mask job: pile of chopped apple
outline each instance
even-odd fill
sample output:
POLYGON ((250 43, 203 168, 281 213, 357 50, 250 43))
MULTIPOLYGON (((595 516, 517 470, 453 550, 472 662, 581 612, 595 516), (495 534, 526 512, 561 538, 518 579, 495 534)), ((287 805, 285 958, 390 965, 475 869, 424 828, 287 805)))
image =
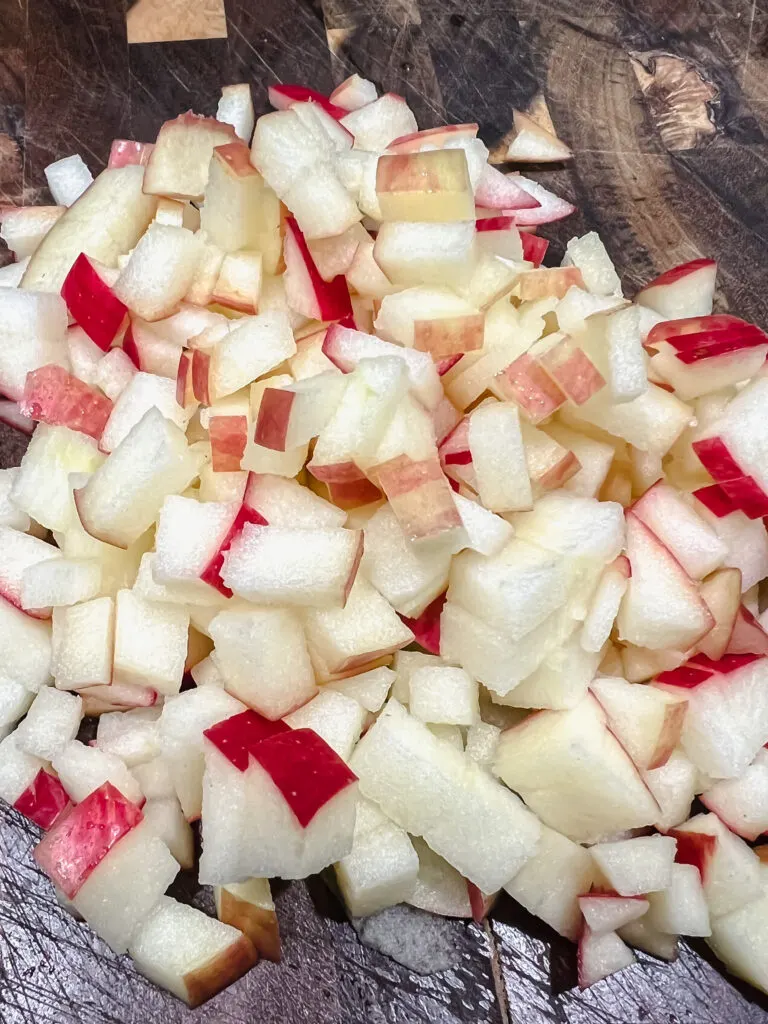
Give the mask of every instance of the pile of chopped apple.
MULTIPOLYGON (((216 120, 187 113, 163 125, 154 144, 116 140, 106 169, 95 180, 76 155, 47 169, 55 206, 4 211, 1 235, 18 260, 0 272, 0 416, 32 436, 20 467, 0 471, 0 796, 45 831, 34 855, 65 906, 157 983, 195 1006, 281 948, 269 878, 298 879, 324 870, 355 919, 404 903, 439 914, 481 920, 502 890, 578 946, 580 985, 588 986, 635 961, 631 946, 673 960, 679 936, 704 936, 730 970, 768 992, 768 847, 754 846, 768 829, 768 623, 757 607, 757 586, 768 574, 768 335, 732 315, 712 313, 716 263, 701 258, 668 271, 629 300, 596 233, 571 239, 560 267, 541 266, 549 243, 533 230, 574 210, 536 181, 492 167, 474 123, 419 130, 406 102, 353 75, 329 97, 292 85, 269 90, 275 111, 255 120, 248 86, 225 88, 216 120), (217 920, 166 895, 181 867, 215 889, 217 920), (100 716, 94 742, 77 740, 85 716, 100 716), (197 863, 191 823, 200 822, 202 853, 197 863)), ((570 156, 546 124, 520 113, 508 159, 542 162, 570 156)))

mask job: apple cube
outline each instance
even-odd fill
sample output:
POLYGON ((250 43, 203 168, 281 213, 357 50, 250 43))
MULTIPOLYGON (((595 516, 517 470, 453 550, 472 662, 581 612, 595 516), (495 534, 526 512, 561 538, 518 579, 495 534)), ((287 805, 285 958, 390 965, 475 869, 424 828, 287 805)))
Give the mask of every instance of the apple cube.
POLYGON ((179 199, 200 199, 204 195, 208 180, 209 166, 214 148, 235 141, 237 137, 232 126, 188 112, 163 123, 147 164, 144 183, 144 189, 147 195, 159 195, 179 199))
POLYGON ((649 893, 648 900, 650 904, 649 923, 663 932, 674 935, 706 937, 712 934, 709 913, 698 868, 690 864, 673 864, 670 884, 662 891, 649 893))
POLYGON ((104 714, 100 717, 96 737, 96 745, 101 750, 119 757, 130 768, 150 761, 160 755, 160 746, 158 721, 161 709, 153 708, 139 708, 129 711, 104 714))
POLYGON ((65 206, 44 206, 16 207, 12 206, 3 208, 0 236, 18 261, 23 261, 33 254, 47 233, 66 211, 65 206))
POLYGON ((93 176, 79 154, 75 154, 56 161, 48 165, 44 169, 49 189, 56 203, 66 206, 72 206, 93 182, 93 176))
POLYGON ((194 907, 178 902, 163 895, 132 937, 129 952, 139 971, 156 984, 166 989, 192 1007, 200 1005, 244 975, 257 962, 258 954, 249 938, 236 928, 210 917, 194 907))
POLYGON ((255 118, 249 83, 240 83, 222 87, 221 94, 217 107, 216 118, 218 122, 232 125, 238 137, 248 143, 253 133, 255 118))
MULTIPOLYGON (((581 646, 572 620, 570 635, 558 646, 556 633, 552 640, 552 646, 532 673, 514 686, 509 694, 494 696, 497 703, 519 707, 562 709, 573 708, 584 698, 599 666, 601 657, 599 652, 585 652, 581 646)), ((542 645, 530 643, 532 634, 523 639, 522 646, 528 642, 529 660, 535 653, 535 660, 539 659, 542 645)), ((565 621, 560 628, 561 635, 569 630, 565 621)), ((521 666, 526 659, 522 650, 519 659, 521 666)), ((517 673, 508 681, 513 682, 517 679, 517 673)), ((545 641, 544 646, 549 647, 551 642, 545 641)))
POLYGON ((423 837, 430 847, 484 892, 493 892, 509 881, 535 851, 539 836, 539 825, 514 794, 507 791, 463 754, 435 737, 425 725, 412 716, 396 701, 390 700, 385 709, 357 746, 350 763, 359 778, 362 794, 379 804, 386 814, 409 833, 423 837), (478 835, 483 835, 482 845, 475 842, 478 835))
POLYGON ((34 779, 14 802, 13 807, 45 831, 53 827, 63 814, 68 813, 71 805, 69 797, 58 778, 41 768, 34 779))
POLYGON ((259 409, 254 438, 256 443, 273 450, 282 451, 295 448, 308 442, 319 435, 337 408, 345 388, 344 378, 336 373, 329 372, 316 375, 281 388, 268 388, 264 391, 259 409))
POLYGON ((762 952, 766 938, 766 912, 768 908, 768 897, 766 893, 766 868, 762 866, 760 877, 761 892, 750 902, 724 915, 712 920, 712 936, 707 940, 710 947, 732 973, 753 985, 763 992, 768 991, 768 977, 762 952))
POLYGON ((393 284, 407 286, 435 284, 436 285, 459 286, 471 275, 476 257, 474 220, 466 222, 431 223, 426 222, 389 221, 382 224, 377 235, 373 251, 374 259, 385 275, 393 284))
POLYGON ((711 314, 717 269, 716 261, 708 259, 696 259, 665 272, 643 288, 635 297, 636 302, 657 312, 667 319, 674 319, 684 317, 705 316, 711 314))
POLYGON ((4 738, 11 733, 15 725, 26 713, 34 698, 34 694, 28 690, 19 682, 0 676, 0 738, 4 738))
POLYGON ((578 942, 578 970, 579 988, 583 990, 636 962, 636 957, 615 932, 607 932, 603 934, 595 934, 586 926, 578 942))
POLYGON ((98 747, 86 745, 76 740, 70 740, 57 754, 53 760, 53 766, 67 792, 74 802, 78 804, 82 802, 96 790, 108 783, 128 800, 138 805, 143 802, 142 790, 132 773, 117 755, 100 750, 98 747))
POLYGON ((621 554, 604 570, 593 596, 592 603, 583 624, 580 640, 581 646, 587 651, 599 652, 608 639, 627 588, 630 571, 629 560, 621 554))
POLYGON ((112 680, 112 668, 114 641, 114 600, 107 596, 68 607, 56 608, 53 617, 51 670, 58 688, 64 690, 72 689, 79 690, 97 685, 109 685, 112 680))
POLYGON ((203 253, 203 241, 186 228, 153 223, 137 244, 114 286, 114 295, 135 314, 150 322, 160 320, 174 313, 191 286, 203 253))
POLYGON ((490 771, 495 759, 496 750, 501 733, 501 728, 483 721, 479 721, 471 726, 467 731, 465 751, 467 755, 480 766, 490 771))
POLYGON ((313 699, 285 717, 283 721, 293 729, 313 729, 344 761, 348 761, 367 721, 368 716, 364 707, 350 696, 331 690, 324 689, 313 699))
POLYGON ((211 657, 224 678, 227 691, 269 719, 278 719, 311 699, 317 692, 304 630, 298 617, 288 609, 254 607, 239 611, 222 611, 212 622, 209 629, 216 648, 211 657))
POLYGON ((171 799, 149 800, 143 805, 142 811, 147 828, 164 843, 182 870, 189 870, 194 867, 195 861, 193 832, 181 809, 178 799, 174 795, 171 799))
POLYGON ((608 932, 613 932, 645 915, 649 908, 649 900, 640 896, 623 897, 607 893, 594 893, 579 897, 578 904, 584 919, 585 926, 592 934, 602 935, 608 932))
MULTIPOLYGON (((234 393, 270 371, 296 352, 296 347, 286 314, 265 312, 253 317, 246 317, 236 322, 236 326, 216 344, 210 358, 210 365, 207 372, 207 393, 213 402, 234 393)), ((195 358, 203 352, 196 349, 195 358)))
POLYGON ((470 900, 470 883, 442 857, 437 854, 420 838, 414 836, 410 842, 417 856, 418 872, 415 885, 405 902, 420 909, 446 917, 467 918, 472 917, 472 908, 470 900))
POLYGON ((350 112, 343 117, 341 122, 354 136, 356 149, 379 151, 405 136, 417 132, 418 128, 415 118, 403 97, 393 93, 386 93, 380 97, 350 112))
POLYGON ((542 711, 502 734, 497 753, 495 772, 509 786, 522 795, 528 805, 545 823, 578 842, 593 842, 619 831, 649 825, 658 817, 659 808, 636 768, 624 750, 608 729, 604 715, 594 698, 589 695, 573 709, 564 711, 542 711))
POLYGON ((16 736, 19 748, 27 753, 46 761, 52 761, 76 735, 82 718, 82 699, 78 696, 49 687, 43 687, 38 693, 29 709, 26 717, 17 729, 16 736))
POLYGON ((597 678, 591 684, 591 690, 600 704, 607 717, 609 728, 621 743, 639 769, 650 770, 658 768, 665 764, 679 743, 688 703, 682 693, 678 696, 664 692, 657 688, 633 685, 620 678, 597 678))
POLYGON ((676 749, 662 767, 644 772, 644 779, 661 809, 661 814, 653 824, 660 832, 665 832, 686 820, 690 815, 690 810, 696 793, 699 774, 695 766, 680 749, 676 749))
POLYGON ((396 676, 393 671, 385 667, 381 667, 333 682, 327 683, 324 688, 324 692, 334 691, 354 700, 370 713, 377 713, 383 707, 396 676))
POLYGON ((16 732, 11 732, 0 741, 0 797, 12 806, 25 795, 30 788, 34 786, 38 774, 44 767, 43 761, 39 758, 26 752, 19 746, 16 732))
MULTIPOLYGON (((25 534, 7 527, 0 527, 0 595, 7 601, 19 608, 23 608, 22 597, 22 584, 24 573, 28 568, 52 559, 57 559, 60 554, 55 547, 31 535, 25 534)), ((37 618, 46 618, 50 616, 50 609, 42 606, 28 609, 29 614, 37 618)))
POLYGON ((23 400, 27 374, 48 365, 67 366, 66 327, 66 307, 60 297, 44 293, 18 289, 4 288, 0 300, 0 312, 3 318, 5 343, 0 354, 0 387, 4 395, 16 401, 23 400))
POLYGON ((100 439, 100 449, 109 453, 115 449, 150 409, 155 408, 168 420, 176 424, 181 430, 185 430, 193 410, 189 409, 185 410, 177 403, 175 382, 164 377, 138 371, 133 376, 115 403, 100 439))
POLYGON ((275 526, 309 529, 317 528, 330 529, 344 526, 347 519, 346 513, 332 505, 293 479, 267 474, 251 473, 248 477, 244 501, 249 508, 259 512, 268 523, 275 526))
POLYGON ((301 229, 293 218, 287 218, 284 245, 286 299, 289 306, 298 313, 316 320, 335 320, 351 315, 352 311, 347 283, 341 275, 328 282, 324 281, 315 264, 301 229))
POLYGON ((356 74, 352 74, 333 90, 329 97, 331 103, 348 111, 356 110, 365 105, 371 103, 377 99, 376 85, 356 74))
POLYGON ((0 661, 6 676, 22 684, 29 691, 36 692, 51 681, 52 664, 51 631, 50 624, 29 616, 4 599, 0 597, 0 661))
POLYGON ((357 917, 369 915, 412 898, 420 869, 420 860, 408 835, 368 800, 361 800, 358 807, 351 851, 335 864, 336 880, 350 916, 357 917))
POLYGON ((76 506, 82 524, 91 535, 116 546, 126 548, 151 525, 166 496, 183 490, 197 474, 200 465, 196 455, 188 449, 186 437, 176 425, 165 419, 159 409, 150 408, 82 488, 75 493, 76 506))
POLYGON ((97 595, 101 588, 102 573, 100 564, 94 559, 51 559, 28 566, 22 574, 21 603, 24 610, 66 606, 89 600, 97 595))
POLYGON ((71 316, 84 330, 87 335, 104 351, 108 350, 124 322, 127 311, 125 304, 114 294, 112 288, 100 271, 100 266, 82 252, 75 261, 64 282, 61 293, 71 316))
POLYGON ((738 778, 719 780, 701 794, 700 800, 709 810, 714 812, 733 832, 752 842, 768 830, 768 751, 761 749, 754 761, 738 778))
POLYGON ((647 491, 633 507, 633 511, 642 521, 669 550, 692 578, 702 579, 720 566, 728 553, 725 545, 700 517, 678 495, 674 488, 660 481, 647 491))
POLYGON ((401 455, 375 467, 372 471, 379 485, 386 495, 406 538, 412 543, 436 540, 453 541, 463 533, 463 525, 449 485, 440 465, 437 455, 416 462, 406 455, 401 455))
POLYGON ((211 300, 224 307, 253 315, 258 309, 262 277, 262 254, 251 250, 226 254, 222 261, 217 260, 218 272, 212 285, 211 300))
POLYGON ((379 157, 376 175, 376 191, 382 219, 386 221, 409 221, 444 222, 474 220, 474 200, 465 153, 460 149, 444 149, 423 152, 384 154, 379 157))
POLYGON ((470 726, 476 723, 479 717, 478 684, 461 668, 424 666, 412 673, 409 683, 410 688, 409 703, 411 713, 420 720, 428 723, 470 726))
POLYGON ((653 835, 612 842, 599 843, 591 847, 590 852, 601 874, 601 881, 605 881, 611 889, 621 896, 636 896, 666 889, 671 883, 676 850, 676 841, 673 837, 653 835))
POLYGON ((189 625, 189 615, 185 608, 146 602, 129 590, 119 590, 115 600, 114 681, 152 687, 159 693, 171 695, 179 692, 183 676, 189 625))
POLYGON ((532 506, 531 488, 517 408, 511 403, 488 403, 474 411, 470 418, 469 437, 469 447, 477 480, 479 497, 485 506, 495 512, 518 511, 532 506))
POLYGON ((761 869, 759 859, 743 840, 731 833, 715 814, 699 814, 677 827, 669 833, 677 840, 677 863, 694 865, 699 871, 710 913, 714 919, 733 911, 751 901, 759 898, 761 887, 761 869))
POLYGON ((620 931, 620 938, 635 948, 640 949, 660 959, 671 962, 675 961, 678 956, 678 936, 662 932, 653 925, 650 914, 645 914, 640 918, 622 927, 620 931))
POLYGON ((228 884, 214 887, 217 917, 221 921, 236 928, 250 939, 259 956, 278 963, 281 958, 281 945, 277 917, 268 879, 262 878, 251 878, 244 882, 228 884))

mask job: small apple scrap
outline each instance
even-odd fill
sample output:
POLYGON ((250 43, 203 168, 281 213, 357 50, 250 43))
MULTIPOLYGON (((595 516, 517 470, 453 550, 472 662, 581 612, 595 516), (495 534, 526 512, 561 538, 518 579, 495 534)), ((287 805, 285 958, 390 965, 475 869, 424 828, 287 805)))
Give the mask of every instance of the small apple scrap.
MULTIPOLYGON (((225 86, 214 119, 187 112, 163 125, 155 142, 113 141, 108 167, 95 179, 77 154, 46 169, 55 206, 0 210, 0 235, 18 261, 0 271, 0 420, 30 436, 21 466, 0 470, 0 798, 43 831, 34 859, 54 884, 58 900, 156 984, 196 1007, 265 959, 280 960, 281 938, 269 880, 325 875, 353 919, 404 905, 482 923, 499 899, 512 898, 577 946, 578 984, 584 989, 635 963, 634 948, 673 961, 680 936, 704 937, 731 971, 768 993, 768 857, 758 842, 768 831, 768 612, 760 613, 756 588, 768 575, 768 333, 729 313, 713 312, 717 264, 694 253, 628 298, 607 249, 595 231, 569 240, 559 267, 541 227, 571 215, 575 207, 535 179, 493 167, 475 122, 420 129, 405 100, 354 74, 328 95, 294 84, 270 86, 271 112, 256 118, 248 84, 225 86), (170 898, 167 890, 182 867, 214 890, 216 918, 170 898), (83 718, 99 718, 92 743, 77 740, 83 718)), ((539 101, 531 114, 517 113, 507 160, 541 164, 570 158, 539 101)))

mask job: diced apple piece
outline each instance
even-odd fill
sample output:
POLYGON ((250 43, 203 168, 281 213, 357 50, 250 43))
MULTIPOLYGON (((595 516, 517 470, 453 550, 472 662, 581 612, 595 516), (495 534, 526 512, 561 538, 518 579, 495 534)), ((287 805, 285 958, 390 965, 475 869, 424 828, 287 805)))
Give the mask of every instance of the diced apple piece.
POLYGON ((633 685, 620 678, 599 678, 592 682, 591 689, 607 716, 610 729, 627 751, 638 768, 651 771, 664 765, 679 742, 688 703, 683 696, 677 697, 655 688, 633 685))
POLYGON ((51 667, 58 689, 79 689, 98 685, 105 686, 111 684, 114 637, 114 603, 112 598, 105 596, 76 605, 55 609, 53 617, 53 657, 51 667))
POLYGON ((344 527, 347 518, 344 512, 327 502, 293 479, 266 474, 251 473, 248 478, 244 501, 247 506, 260 513, 266 521, 275 526, 291 526, 297 529, 344 527))
POLYGON ((433 724, 450 724, 470 726, 479 720, 478 690, 477 683, 463 669, 446 666, 442 667, 425 666, 416 670, 410 677, 409 705, 412 714, 421 721, 433 724))
POLYGON ((657 312, 667 319, 686 317, 705 316, 711 314, 717 267, 715 261, 708 259, 697 259, 665 272, 643 288, 635 298, 636 302, 657 312))
POLYGON ((217 106, 216 119, 219 123, 229 124, 233 126, 238 137, 249 144, 254 129, 255 117, 249 82, 222 86, 221 95, 217 106))
POLYGON ((46 761, 52 761, 76 735, 82 718, 82 699, 78 696, 63 692, 51 687, 43 687, 36 696, 24 720, 17 729, 16 737, 19 747, 27 753, 46 761))
POLYGON ((724 915, 712 920, 712 936, 707 940, 710 947, 731 972, 764 992, 768 991, 768 976, 762 951, 766 940, 766 913, 768 909, 768 894, 766 890, 768 871, 764 865, 760 870, 760 883, 762 891, 750 902, 724 915))
POLYGON ((171 799, 146 801, 142 809, 147 828, 164 843, 182 870, 193 869, 195 861, 193 832, 182 811, 178 800, 175 796, 171 799))
POLYGON ((622 927, 620 931, 620 938, 632 946, 665 961, 672 962, 676 960, 678 955, 678 936, 666 934, 652 925, 649 913, 640 918, 622 927))
POLYGON ((586 926, 579 940, 578 951, 578 967, 579 987, 583 990, 636 962, 635 956, 615 932, 609 932, 597 935, 593 933, 586 926))
POLYGON ((419 130, 414 116, 404 99, 399 94, 387 93, 372 102, 350 112, 343 117, 341 122, 355 138, 355 148, 370 151, 380 151, 396 141, 419 130))
POLYGON ((39 206, 25 207, 4 207, 0 215, 2 222, 0 237, 14 254, 17 261, 23 261, 32 255, 50 230, 66 211, 65 206, 39 206))
POLYGON ((731 833, 715 814, 699 814, 672 830, 670 834, 677 840, 677 863, 694 864, 700 874, 707 903, 713 919, 729 913, 760 896, 761 882, 761 871, 759 859, 743 840, 731 833))
POLYGON ((649 923, 661 931, 675 936, 680 935, 703 937, 711 935, 710 917, 699 871, 693 864, 673 864, 671 882, 663 891, 649 893, 648 898, 650 904, 649 923))
POLYGON ((127 800, 139 806, 143 801, 142 790, 132 773, 118 756, 74 740, 69 742, 55 757, 53 766, 66 790, 73 802, 79 804, 101 787, 108 783, 116 789, 127 800))
POLYGON ((395 678, 395 673, 388 668, 381 667, 347 678, 326 684, 324 689, 336 691, 355 700, 367 711, 373 713, 380 711, 386 700, 395 678))
POLYGON ((472 272, 475 255, 475 235, 474 222, 435 223, 391 221, 381 225, 374 247, 374 259, 389 280, 394 284, 409 286, 428 284, 453 286, 462 284, 472 272))
POLYGON ((51 626, 46 622, 40 621, 24 613, 0 596, 0 662, 6 676, 22 684, 31 692, 37 692, 41 687, 49 684, 51 677, 51 626))
POLYGON ((191 285, 203 252, 201 239, 185 228, 153 223, 137 244, 114 287, 114 294, 134 313, 148 321, 157 321, 174 313, 191 285))
POLYGON ((46 166, 44 170, 50 191, 56 203, 68 207, 74 204, 93 182, 93 176, 80 155, 76 154, 56 161, 46 166))
POLYGON ((456 537, 463 529, 462 521, 455 504, 449 484, 442 471, 438 457, 415 461, 406 455, 401 455, 373 468, 372 473, 389 500, 390 505, 407 539, 414 543, 435 540, 445 541, 456 537))
POLYGON ((34 779, 14 802, 13 807, 45 831, 53 827, 63 814, 68 813, 70 806, 69 797, 58 778, 41 768, 34 779))
POLYGON ((503 781, 521 795, 546 824, 557 829, 576 841, 589 842, 625 829, 647 826, 658 816, 659 808, 627 754, 609 731, 603 713, 594 698, 588 697, 570 711, 543 711, 503 734, 498 748, 495 771, 503 781))
POLYGON ((214 401, 235 393, 258 378, 266 374, 295 353, 296 348, 286 314, 272 313, 262 313, 257 316, 244 318, 214 347, 207 376, 207 385, 209 400, 214 401))
POLYGON ((569 147, 552 133, 541 126, 534 119, 516 109, 513 113, 515 135, 507 149, 505 160, 515 162, 542 163, 559 162, 571 159, 573 155, 569 147))
POLYGON ((624 897, 606 893, 593 893, 579 897, 578 904, 584 919, 585 926, 594 935, 602 935, 608 932, 613 932, 643 916, 649 909, 649 900, 639 896, 624 897))
POLYGON ((469 447, 477 479, 480 499, 486 507, 495 512, 519 511, 532 506, 532 495, 518 413, 516 407, 510 403, 488 403, 474 411, 470 417, 469 436, 469 447))
POLYGON ((459 149, 445 149, 428 152, 384 154, 379 157, 376 178, 376 191, 382 218, 386 221, 399 221, 444 222, 474 219, 474 200, 465 153, 459 149))
POLYGON ((691 761, 679 749, 674 751, 667 762, 661 767, 644 773, 644 780, 654 796, 661 809, 661 814, 654 823, 656 828, 664 832, 686 820, 690 814, 690 809, 695 796, 698 771, 691 761))
POLYGON ((293 218, 287 218, 284 251, 286 266, 285 280, 287 300, 291 308, 304 315, 319 320, 334 320, 351 315, 352 311, 346 281, 339 275, 330 282, 325 282, 318 271, 301 230, 293 218))
POLYGON ((375 85, 357 74, 353 74, 343 81, 330 95, 329 99, 332 104, 342 107, 347 111, 352 111, 373 102, 378 98, 375 85))
MULTIPOLYGON (((67 366, 66 325, 66 308, 61 298, 41 291, 35 292, 3 288, 0 298, 0 311, 4 324, 4 341, 0 354, 0 389, 4 395, 16 401, 24 400, 27 374, 48 365, 67 366)), ((81 385, 84 391, 88 390, 85 385, 81 385)), ((68 376, 62 368, 62 375, 68 376)))
POLYGON ((88 386, 58 365, 49 364, 31 371, 27 375, 23 396, 20 403, 20 411, 31 419, 55 426, 65 426, 88 435, 98 440, 112 411, 112 403, 98 391, 88 386))
POLYGON ((23 578, 25 570, 48 560, 57 560, 60 556, 58 549, 34 536, 22 533, 7 527, 0 527, 0 596, 15 606, 24 610, 30 615, 37 618, 50 618, 50 607, 42 606, 25 608, 22 598, 23 578))
POLYGON ((709 810, 714 812, 733 832, 752 842, 768 830, 768 751, 761 749, 754 761, 738 778, 720 780, 701 794, 700 800, 709 810))
POLYGON ((612 890, 623 896, 637 896, 666 889, 671 883, 676 850, 676 840, 669 836, 647 836, 613 842, 599 843, 591 847, 590 852, 604 878, 612 890))
POLYGON ((411 842, 417 856, 418 872, 415 885, 405 902, 414 907, 445 917, 468 918, 472 917, 472 907, 470 901, 470 883, 442 857, 437 854, 420 838, 413 837, 411 842))
POLYGON ((0 797, 11 805, 15 805, 34 784, 39 772, 44 768, 43 760, 27 753, 19 747, 15 732, 11 732, 0 741, 0 797))
POLYGON ((158 720, 160 715, 160 708, 140 708, 129 711, 102 715, 99 720, 96 739, 96 744, 99 749, 120 757, 129 768, 149 761, 160 755, 158 720))
POLYGON ((146 602, 127 589, 116 594, 115 611, 114 681, 151 687, 160 693, 170 695, 179 692, 183 675, 190 616, 184 608, 146 602))
POLYGON ((283 721, 293 729, 313 729, 344 761, 348 761, 366 723, 367 717, 364 707, 351 697, 340 693, 323 689, 318 695, 300 708, 286 716, 283 721))
POLYGON ((256 443, 276 451, 286 451, 307 443, 321 432, 337 408, 345 388, 344 377, 328 371, 280 388, 267 388, 262 396, 254 437, 256 443))
POLYGON ((208 181, 209 165, 214 148, 235 141, 237 137, 232 126, 188 112, 172 120, 166 121, 161 128, 148 162, 144 179, 144 192, 149 195, 160 195, 177 199, 202 199, 208 181))
POLYGON ((706 524, 678 495, 674 488, 660 481, 645 493, 633 507, 633 511, 656 537, 674 556, 688 575, 695 579, 701 579, 719 567, 726 556, 727 550, 724 544, 706 524))
POLYGON ((134 374, 112 409, 100 440, 100 449, 108 453, 112 451, 123 441, 130 431, 142 418, 149 409, 154 408, 160 411, 166 420, 176 424, 181 430, 185 430, 192 413, 191 409, 185 410, 177 403, 175 381, 150 373, 139 372, 134 374))
POLYGON ((222 886, 216 886, 214 892, 218 919, 224 923, 235 927, 250 939, 260 957, 279 963, 281 956, 281 946, 277 916, 272 898, 268 878, 253 878, 241 883, 232 883, 222 886))

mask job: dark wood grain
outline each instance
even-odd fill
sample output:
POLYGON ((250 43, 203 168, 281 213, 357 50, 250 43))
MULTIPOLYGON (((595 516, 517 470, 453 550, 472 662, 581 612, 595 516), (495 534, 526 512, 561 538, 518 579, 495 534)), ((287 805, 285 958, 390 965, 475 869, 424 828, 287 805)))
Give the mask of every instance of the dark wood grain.
MULTIPOLYGON (((559 133, 575 150, 574 165, 532 172, 578 205, 579 214, 548 229, 554 260, 570 236, 595 227, 601 233, 630 292, 662 269, 697 255, 714 255, 720 261, 719 305, 767 325, 768 291, 763 282, 768 261, 768 13, 751 0, 302 0, 228 0, 228 39, 127 46, 120 0, 0 0, 0 203, 44 200, 43 167, 51 160, 80 151, 95 173, 104 165, 111 138, 122 135, 151 140, 164 120, 187 108, 212 115, 221 84, 250 81, 258 113, 267 110, 266 88, 273 81, 301 81, 326 91, 353 70, 407 97, 423 127, 444 121, 479 121, 483 141, 496 152, 510 128, 513 108, 524 108, 543 91, 559 133)), ((37 831, 4 807, 0 811, 0 1024, 231 1024, 312 1022, 316 1024, 682 1024, 767 1024, 766 1002, 748 987, 725 978, 705 949, 682 947, 680 961, 670 966, 641 955, 638 965, 582 994, 574 986, 574 948, 506 898, 489 926, 452 924, 461 957, 456 969, 424 979, 361 945, 332 896, 318 880, 281 887, 277 899, 285 956, 281 965, 263 964, 204 1008, 193 1012, 137 975, 127 957, 116 958, 93 934, 62 911, 30 857, 37 831)), ((26 439, 0 427, 0 465, 18 465, 26 439)), ((185 874, 173 891, 210 910, 210 895, 185 874)))

